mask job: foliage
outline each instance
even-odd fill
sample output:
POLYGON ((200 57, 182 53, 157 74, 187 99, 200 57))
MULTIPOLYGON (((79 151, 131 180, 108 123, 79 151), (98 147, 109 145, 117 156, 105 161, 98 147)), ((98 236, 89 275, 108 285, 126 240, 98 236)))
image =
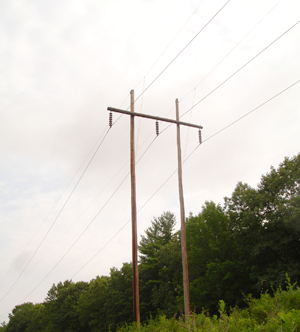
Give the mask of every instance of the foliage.
POLYGON ((151 319, 145 324, 142 324, 139 329, 136 325, 125 326, 117 331, 124 332, 138 331, 142 332, 165 331, 171 331, 178 332, 182 331, 207 332, 215 331, 222 332, 271 332, 278 331, 291 332, 300 330, 300 289, 291 285, 288 278, 288 283, 287 291, 284 291, 280 288, 274 292, 274 296, 270 296, 268 293, 262 294, 260 299, 248 298, 249 308, 241 310, 237 308, 234 309, 228 314, 225 309, 225 302, 221 300, 219 302, 218 316, 211 317, 204 310, 199 314, 195 314, 176 320, 173 318, 167 320, 165 316, 161 316, 155 320, 151 319))
POLYGON ((242 297, 241 285, 244 283, 239 277, 239 272, 235 266, 236 252, 236 246, 232 236, 232 231, 230 228, 230 221, 227 215, 225 214, 220 205, 216 205, 212 202, 206 202, 202 208, 202 212, 197 216, 190 216, 187 221, 186 227, 187 235, 187 244, 190 278, 191 308, 195 308, 199 312, 204 307, 208 308, 211 312, 217 312, 218 299, 222 298, 231 306, 235 306, 237 299, 242 297))
POLYGON ((45 313, 45 306, 42 304, 34 304, 29 302, 24 304, 18 305, 12 310, 12 314, 9 314, 9 324, 6 325, 3 330, 7 332, 33 332, 42 331, 47 323, 47 319, 45 313))
POLYGON ((109 277, 103 276, 101 277, 97 276, 96 278, 90 281, 88 290, 80 295, 78 303, 78 310, 79 318, 81 325, 90 327, 91 331, 106 331, 107 317, 106 303, 107 301, 107 294, 109 285, 109 277))
POLYGON ((182 310, 182 270, 181 259, 180 238, 178 233, 174 234, 175 218, 174 214, 165 211, 159 218, 155 218, 151 225, 146 231, 140 242, 139 248, 140 254, 140 264, 139 268, 140 278, 140 294, 141 299, 140 303, 142 316, 142 321, 151 315, 154 316, 160 313, 164 313, 169 317, 182 310))
POLYGON ((79 332, 88 331, 88 326, 81 326, 77 307, 80 295, 88 290, 88 283, 84 282, 80 282, 74 283, 68 280, 63 283, 60 282, 58 285, 53 285, 48 292, 45 303, 46 308, 50 321, 49 330, 59 332, 59 331, 66 332, 79 332))

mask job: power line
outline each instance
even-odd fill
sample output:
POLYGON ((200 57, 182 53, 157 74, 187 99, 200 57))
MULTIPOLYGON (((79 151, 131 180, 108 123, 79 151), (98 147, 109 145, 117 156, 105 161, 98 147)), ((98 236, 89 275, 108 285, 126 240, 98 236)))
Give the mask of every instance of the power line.
POLYGON ((65 207, 74 192, 78 185, 84 175, 99 149, 107 135, 110 129, 109 127, 104 137, 98 146, 96 150, 92 156, 89 162, 85 168, 82 174, 77 182, 74 187, 64 204, 60 210, 57 216, 54 220, 47 232, 38 246, 29 260, 17 278, 9 289, 0 301, 0 304, 3 300, 9 293, 23 274, 26 269, 34 257, 41 246, 45 240, 47 236, 65 207))
MULTIPOLYGON (((259 20, 241 40, 228 52, 206 76, 196 85, 195 89, 210 75, 233 51, 255 28, 268 16, 281 1, 282 0, 279 0, 263 17, 259 20)), ((187 97, 193 90, 192 90, 189 92, 183 97, 179 100, 181 101, 187 97)))
POLYGON ((272 97, 266 101, 250 111, 236 120, 231 123, 220 130, 214 134, 210 136, 210 137, 203 141, 203 143, 215 136, 217 135, 231 126, 242 119, 258 109, 259 108, 266 104, 277 97, 291 88, 300 82, 300 80, 297 81, 289 86, 272 97))
POLYGON ((180 118, 182 117, 190 111, 195 107, 209 96, 225 83, 240 71, 256 58, 271 46, 288 32, 297 25, 300 21, 300 20, 299 20, 287 30, 282 34, 278 37, 266 47, 261 51, 257 54, 250 60, 241 67, 225 80, 209 93, 199 101, 192 107, 180 116, 180 118))
POLYGON ((74 225, 82 216, 89 208, 95 201, 104 191, 109 185, 116 177, 122 170, 126 165, 128 162, 127 160, 126 162, 112 178, 107 184, 97 195, 93 200, 86 208, 78 217, 70 226, 65 232, 54 244, 40 260, 31 270, 28 274, 30 274, 51 251, 57 244, 69 231, 74 225))
MULTIPOLYGON (((105 248, 121 231, 131 220, 131 217, 119 230, 102 248, 79 269, 71 278, 71 280, 75 276, 87 265, 105 248)), ((154 142, 157 137, 155 137, 147 148, 143 153, 136 163, 136 166, 142 158, 149 149, 154 142)), ((138 210, 138 212, 146 205, 148 201, 138 210)), ((126 178, 128 177, 130 173, 129 172, 126 176, 126 178)))
MULTIPOLYGON (((140 84, 151 71, 164 54, 173 42, 183 29, 186 25, 188 22, 197 11, 201 5, 205 0, 202 0, 200 3, 189 17, 183 25, 172 39, 166 47, 161 54, 150 68, 146 74, 145 74, 143 79, 136 85, 134 89, 140 84)), ((144 94, 144 91, 143 92, 144 94)))
POLYGON ((37 229, 27 244, 16 259, 14 263, 13 263, 11 267, 4 276, 1 280, 0 283, 0 285, 13 268, 13 267, 15 263, 21 256, 34 238, 40 229, 51 213, 57 204, 63 196, 67 189, 70 185, 76 176, 83 165, 86 161, 88 157, 94 149, 102 137, 105 133, 105 130, 100 136, 94 145, 81 164, 78 169, 73 176, 65 188, 60 196, 54 204, 50 210, 37 229))
POLYGON ((208 25, 223 9, 230 1, 231 0, 228 0, 217 12, 198 32, 188 43, 173 59, 160 73, 146 88, 135 100, 135 102, 146 92, 155 81, 159 78, 174 61, 180 56, 183 52, 196 38, 208 25))
MULTIPOLYGON (((71 250, 83 235, 95 220, 99 215, 112 198, 130 174, 130 172, 129 172, 120 183, 112 194, 97 213, 87 226, 75 241, 64 254, 54 266, 47 274, 36 286, 21 302, 25 301, 25 299, 33 293, 41 284, 51 273, 71 250)), ((139 159, 136 164, 137 164, 149 149, 156 139, 156 137, 155 137, 144 152, 139 159)))

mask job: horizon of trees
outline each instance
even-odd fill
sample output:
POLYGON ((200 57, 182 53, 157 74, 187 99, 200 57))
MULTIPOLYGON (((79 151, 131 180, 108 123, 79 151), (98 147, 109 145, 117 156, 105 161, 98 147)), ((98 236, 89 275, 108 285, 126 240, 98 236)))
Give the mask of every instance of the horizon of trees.
MULTIPOLYGON (((186 226, 191 308, 196 313, 201 313, 204 307, 212 315, 218 312, 219 301, 223 300, 228 308, 237 306, 241 308, 248 306, 244 298, 251 293, 253 298, 260 298, 261 294, 273 289, 284 288, 287 274, 293 283, 300 281, 300 154, 291 158, 285 158, 278 168, 271 167, 270 172, 262 176, 257 189, 239 181, 231 197, 224 198, 224 206, 206 201, 198 215, 190 215, 186 219, 186 226)), ((89 282, 67 280, 51 287, 43 303, 26 303, 15 306, 9 317, 9 322, 0 327, 1 332, 75 331, 86 332, 116 331, 119 325, 132 323, 132 263, 124 263, 120 269, 111 268, 109 276, 97 276, 89 282)), ((150 226, 142 237, 139 246, 140 309, 142 322, 162 314, 169 318, 183 313, 182 265, 181 260, 180 231, 174 232, 175 216, 170 212, 164 212, 161 216, 153 219, 150 226)))

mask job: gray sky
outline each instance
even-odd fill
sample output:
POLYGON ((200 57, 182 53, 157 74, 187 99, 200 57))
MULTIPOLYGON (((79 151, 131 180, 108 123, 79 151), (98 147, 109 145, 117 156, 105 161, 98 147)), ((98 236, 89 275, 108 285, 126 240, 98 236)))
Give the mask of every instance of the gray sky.
MULTIPOLYGON (((129 91, 135 89, 135 111, 163 117, 175 118, 175 98, 179 99, 180 114, 187 113, 180 120, 203 125, 203 144, 192 153, 198 144, 198 130, 181 127, 183 156, 190 158, 184 163, 183 174, 186 214, 198 214, 206 199, 223 204, 223 197, 231 195, 239 180, 255 187, 271 165, 276 167, 287 156, 291 157, 299 152, 300 84, 294 86, 217 135, 211 136, 262 104, 300 79, 300 23, 294 27, 210 95, 206 96, 291 27, 299 21, 300 5, 299 0, 231 0, 215 18, 197 35, 226 2, 202 0, 120 0, 2 1, 0 5, 0 208, 1 217, 0 252, 1 257, 0 284, 0 321, 5 320, 15 305, 25 302, 42 302, 53 283, 68 279, 89 281, 97 275, 108 275, 111 267, 121 268, 122 263, 131 261, 130 192, 129 167, 129 116, 114 114, 115 124, 105 137, 108 127, 108 106, 127 109, 129 105, 129 91), (73 190, 99 143, 104 138, 103 143, 71 196, 73 190), (167 69, 163 71, 196 35, 194 39, 167 69), (100 252, 114 235, 113 240, 100 252)), ((137 159, 142 156, 137 166, 137 204, 138 210, 147 202, 138 214, 138 230, 141 235, 154 218, 169 210, 175 213, 179 224, 179 206, 177 173, 148 201, 151 197, 177 168, 175 127, 160 122, 161 134, 155 139, 155 121, 136 118, 137 159)))

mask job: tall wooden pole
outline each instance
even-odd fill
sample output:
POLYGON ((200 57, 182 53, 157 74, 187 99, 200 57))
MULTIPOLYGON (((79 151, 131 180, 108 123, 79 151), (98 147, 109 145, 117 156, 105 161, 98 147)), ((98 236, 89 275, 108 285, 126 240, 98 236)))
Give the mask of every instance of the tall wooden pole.
MULTIPOLYGON (((135 154, 134 119, 134 115, 130 115, 130 144, 131 166, 131 197, 132 219, 132 255, 133 277, 133 318, 139 325, 140 323, 139 293, 139 287, 138 264, 138 259, 137 236, 137 220, 136 197, 136 188, 135 165, 135 154)), ((130 94, 130 98, 131 112, 134 112, 134 90, 131 90, 130 94)))
POLYGON ((163 118, 155 116, 144 114, 134 112, 134 92, 132 89, 131 94, 131 111, 123 110, 111 107, 106 108, 110 111, 130 115, 131 119, 130 149, 131 159, 131 191, 132 213, 132 253, 133 275, 133 305, 134 321, 140 324, 139 292, 138 264, 137 245, 137 223, 136 200, 135 160, 134 124, 134 116, 142 117, 177 124, 177 135, 178 157, 178 169, 179 191, 181 214, 181 241, 182 255, 183 275, 184 297, 185 314, 189 315, 190 311, 189 288, 188 266, 187 259, 186 241, 185 218, 184 204, 182 184, 182 167, 181 154, 180 131, 180 125, 203 129, 202 126, 179 121, 178 99, 176 99, 176 120, 163 118))
MULTIPOLYGON (((180 205, 181 227, 181 247, 182 255, 183 277, 184 299, 184 305, 185 315, 190 315, 190 308, 189 287, 188 264, 187 258, 186 239, 185 217, 184 200, 183 196, 182 175, 182 168, 181 153, 180 130, 180 126, 177 122, 177 137, 178 159, 178 173, 179 193, 180 205)), ((176 120, 179 121, 179 113, 178 98, 175 102, 176 104, 176 120)))

